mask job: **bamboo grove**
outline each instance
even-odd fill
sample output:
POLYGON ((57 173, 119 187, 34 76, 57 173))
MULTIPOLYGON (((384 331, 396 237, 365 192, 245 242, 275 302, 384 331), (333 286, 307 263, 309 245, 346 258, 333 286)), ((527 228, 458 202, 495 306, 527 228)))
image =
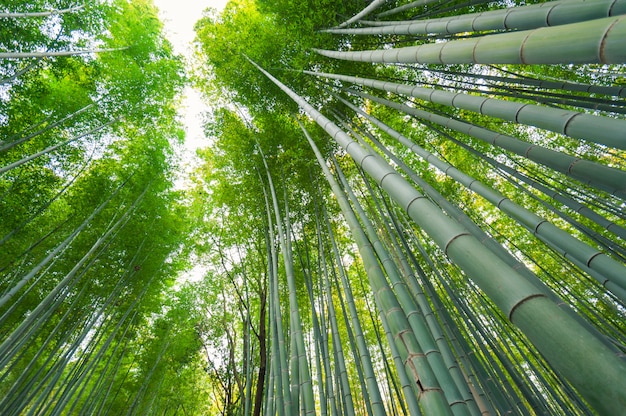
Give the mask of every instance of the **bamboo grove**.
POLYGON ((175 97, 183 86, 183 65, 162 35, 155 8, 148 2, 2 1, 0 19, 0 120, 0 413, 4 415, 51 414, 119 414, 144 412, 152 387, 161 383, 154 364, 167 345, 178 349, 182 362, 191 353, 180 348, 190 342, 192 331, 165 317, 164 303, 171 303, 167 295, 184 263, 179 256, 185 231, 180 195, 172 190, 174 150, 183 131, 176 119, 175 97))
POLYGON ((195 54, 186 71, 164 37, 150 1, 83 2, 34 0, 12 1, 0 9, 1 140, 0 145, 0 407, 2 414, 289 415, 619 415, 626 407, 626 119, 626 0, 493 1, 469 0, 370 1, 302 0, 231 0, 222 12, 208 9, 196 24, 195 54), (205 120, 206 146, 197 150, 198 163, 185 178, 175 154, 183 134, 176 116, 177 95, 187 82, 202 91, 210 107, 205 120))

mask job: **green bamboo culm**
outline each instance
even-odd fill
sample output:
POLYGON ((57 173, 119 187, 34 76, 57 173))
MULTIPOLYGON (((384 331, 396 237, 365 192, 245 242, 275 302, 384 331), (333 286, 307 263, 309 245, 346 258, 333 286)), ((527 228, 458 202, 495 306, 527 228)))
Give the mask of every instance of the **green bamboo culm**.
POLYGON ((266 71, 251 61, 254 65, 288 95, 334 139, 408 214, 412 220, 428 234, 452 261, 460 267, 525 334, 556 370, 563 374, 578 391, 597 411, 607 415, 619 414, 626 406, 626 364, 619 357, 562 310, 535 287, 481 244, 462 227, 444 214, 379 157, 368 153, 331 121, 266 71))
MULTIPOLYGON (((442 391, 425 363, 424 354, 420 352, 419 346, 404 312, 386 281, 383 271, 378 263, 374 249, 368 239, 341 186, 331 173, 310 137, 307 137, 315 153, 324 175, 329 183, 356 242, 366 270, 382 320, 388 323, 389 329, 388 336, 390 344, 395 344, 400 352, 402 366, 411 377, 412 394, 419 398, 421 406, 427 414, 448 415, 453 415, 442 391)), ((382 401, 373 403, 375 411, 379 414, 385 414, 382 401)))
MULTIPOLYGON (((351 321, 354 328, 355 336, 355 342, 358 353, 354 355, 359 357, 361 363, 366 393, 366 406, 369 414, 381 414, 380 408, 382 405, 382 396, 375 375, 370 353, 365 338, 362 327, 355 304, 355 298, 347 275, 341 263, 341 258, 337 244, 330 227, 325 209, 324 213, 333 254, 339 272, 339 276, 341 280, 341 287, 345 295, 351 321), (377 403, 376 409, 376 413, 374 413, 373 407, 373 403, 377 403)), ((310 143, 311 139, 303 125, 299 123, 305 136, 310 143)), ((316 147, 311 146, 315 152, 316 147)))
MULTIPOLYGON (((603 253, 577 239, 569 233, 560 229, 541 217, 527 209, 515 203, 496 190, 457 169, 416 144, 405 140, 404 144, 416 154, 470 190, 483 197, 495 207, 501 210, 555 249, 565 253, 579 263, 584 270, 591 273, 595 272, 600 283, 615 294, 621 301, 626 302, 626 268, 620 263, 603 253)), ((370 99, 411 114, 415 113, 412 108, 367 94, 359 93, 362 97, 370 99)), ((400 140, 399 134, 387 128, 388 133, 400 140)), ((626 172, 613 170, 626 178, 626 172)))
POLYGON ((377 9, 386 3, 387 0, 372 0, 371 3, 358 13, 349 19, 342 23, 337 26, 339 28, 348 26, 353 23, 358 21, 362 18, 372 13, 377 9))
POLYGON ((556 1, 524 6, 434 19, 398 21, 393 22, 383 21, 376 22, 376 26, 370 27, 324 29, 320 32, 338 34, 361 35, 409 35, 432 34, 451 34, 478 31, 515 30, 526 30, 574 23, 620 15, 626 13, 626 0, 571 0, 569 1, 556 1))
MULTIPOLYGON (((590 141, 619 149, 626 149, 626 120, 592 115, 569 110, 466 94, 365 78, 338 74, 302 71, 306 74, 353 83, 359 85, 408 96, 434 103, 470 111, 492 117, 513 122, 537 127, 576 138, 590 141)), ((497 141, 502 135, 493 131, 488 140, 492 142, 497 141)), ((622 183, 618 188, 622 189, 626 186, 622 183)))
MULTIPOLYGON (((487 247, 511 267, 515 269, 531 283, 541 290, 566 312, 576 320, 590 332, 596 334, 605 345, 616 353, 620 351, 612 341, 607 339, 583 318, 575 312, 553 292, 548 290, 541 280, 522 263, 516 259, 501 245, 494 238, 489 236, 479 227, 457 206, 446 199, 400 159, 391 152, 371 134, 368 134, 368 139, 409 176, 425 193, 429 197, 444 210, 447 214, 455 219, 487 247)), ((436 162, 437 158, 384 123, 360 109, 338 95, 332 94, 341 102, 376 126, 381 130, 408 148, 414 153, 442 169, 452 177, 454 169, 441 160, 441 164, 436 162)), ((618 298, 625 298, 623 289, 613 283, 610 289, 618 298)), ((369 146, 362 142, 363 147, 369 146)), ((568 238, 574 238, 568 234, 568 238)))
POLYGON ((586 63, 617 64, 626 63, 626 51, 622 41, 626 35, 626 16, 621 15, 551 27, 481 36, 474 38, 391 49, 355 51, 337 51, 314 49, 320 55, 336 59, 361 62, 380 63, 468 64, 535 64, 586 63))

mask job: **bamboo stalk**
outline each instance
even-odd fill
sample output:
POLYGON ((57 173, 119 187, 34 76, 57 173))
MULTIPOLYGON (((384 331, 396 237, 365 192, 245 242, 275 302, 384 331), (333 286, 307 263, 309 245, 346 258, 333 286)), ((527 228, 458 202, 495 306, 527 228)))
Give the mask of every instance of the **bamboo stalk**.
MULTIPOLYGON (((358 77, 309 71, 303 71, 303 73, 331 79, 335 79, 390 92, 409 96, 434 103, 466 110, 517 123, 525 124, 567 135, 571 137, 590 141, 621 149, 626 149, 626 120, 595 116, 583 113, 530 104, 496 99, 485 97, 445 91, 358 77)), ((496 135, 491 139, 496 139, 500 135, 496 135)))
POLYGON ((626 63, 626 50, 622 41, 626 36, 626 16, 618 16, 556 26, 491 35, 480 36, 476 38, 456 40, 446 42, 392 49, 356 51, 334 51, 318 49, 312 49, 322 56, 336 59, 361 62, 380 63, 477 64, 575 64, 589 63, 618 64, 626 63))
POLYGON ((593 1, 577 0, 569 1, 555 1, 518 7, 509 8, 442 18, 421 20, 412 20, 393 22, 380 22, 385 25, 371 27, 353 28, 332 28, 321 31, 336 34, 365 35, 409 35, 432 34, 454 34, 468 32, 518 30, 525 30, 580 22, 620 15, 626 13, 626 0, 597 0, 593 1))
POLYGON ((447 217, 380 158, 365 151, 345 133, 302 98, 260 67, 252 63, 288 95, 332 137, 347 151, 350 155, 409 215, 437 244, 494 302, 531 340, 557 370, 563 373, 578 390, 596 409, 607 414, 619 413, 626 405, 626 391, 620 387, 626 383, 626 364, 550 300, 492 253, 454 221, 447 217))

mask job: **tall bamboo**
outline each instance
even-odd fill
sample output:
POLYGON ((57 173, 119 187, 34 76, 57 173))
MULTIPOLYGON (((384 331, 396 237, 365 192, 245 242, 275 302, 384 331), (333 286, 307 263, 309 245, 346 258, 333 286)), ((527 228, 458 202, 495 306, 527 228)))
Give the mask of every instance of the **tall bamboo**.
MULTIPOLYGON (((422 359, 423 355, 404 312, 386 281, 382 270, 376 259, 375 252, 369 241, 339 184, 332 175, 324 160, 312 141, 310 142, 325 176, 330 184, 352 233, 355 239, 371 284, 380 314, 389 322, 391 338, 388 342, 397 344, 404 366, 412 379, 413 394, 420 398, 421 403, 425 411, 440 415, 452 414, 439 387, 431 374, 424 374, 427 370, 422 359)), ((383 415, 382 402, 377 407, 383 415)))
POLYGON ((456 415, 470 415, 475 405, 474 401, 467 402, 460 392, 468 388, 463 379, 462 386, 457 385, 443 360, 441 352, 435 342, 428 326, 413 297, 409 292, 406 284, 400 277, 398 267, 379 238, 371 222, 351 189, 339 165, 335 162, 335 169, 347 196, 351 202, 355 212, 363 225, 367 236, 391 284, 391 288, 396 294, 400 305, 406 313, 408 322, 416 337, 421 353, 426 359, 420 376, 426 379, 428 375, 423 372, 432 372, 432 377, 436 379, 446 398, 452 411, 456 415))
POLYGON ((291 382, 292 390, 292 412, 299 412, 300 382, 300 371, 302 371, 302 393, 304 401, 304 408, 305 414, 311 414, 315 412, 315 407, 310 374, 305 347, 297 298, 297 290, 294 273, 291 246, 291 239, 289 229, 289 213, 286 207, 285 218, 286 225, 284 229, 280 216, 280 212, 271 173, 261 149, 257 146, 262 156, 262 160, 265 167, 268 179, 269 188, 272 199, 276 223, 289 291, 290 319, 290 325, 292 329, 290 336, 292 343, 291 352, 293 361, 291 382))
MULTIPOLYGON (((537 276, 532 273, 525 265, 517 260, 492 237, 488 235, 477 225, 457 206, 446 199, 427 182, 390 151, 371 134, 367 137, 388 157, 406 173, 424 192, 450 216, 457 220, 461 225, 502 260, 517 271, 549 297, 567 313, 588 329, 592 333, 596 333, 606 346, 618 353, 611 341, 607 340, 592 326, 584 319, 575 313, 562 299, 546 289, 537 276)), ((409 148, 418 146, 381 121, 363 111, 341 97, 337 96, 341 101, 354 111, 409 148)), ((417 153, 423 155, 431 155, 420 147, 425 153, 417 153)), ((431 156, 426 156, 429 161, 431 156)))
POLYGON ((273 358, 270 363, 274 379, 274 384, 276 388, 275 401, 275 406, 278 410, 279 416, 289 415, 292 407, 291 399, 289 370, 287 364, 287 359, 279 297, 278 290, 278 256, 275 249, 275 241, 271 211, 269 199, 264 185, 262 188, 264 198, 267 221, 267 239, 266 244, 268 252, 268 267, 270 300, 269 304, 270 312, 270 331, 272 339, 271 345, 273 358))
POLYGON ((261 71, 287 94, 335 140, 409 215, 437 244, 494 302, 529 338, 557 371, 561 372, 597 410, 608 415, 618 413, 626 406, 626 391, 620 387, 626 383, 626 364, 591 334, 515 271, 509 267, 458 224, 445 215, 380 158, 365 151, 331 121, 266 71, 254 64, 261 71))
POLYGON ((545 89, 560 90, 572 92, 582 92, 597 95, 607 95, 617 97, 626 97, 626 88, 618 85, 600 85, 562 80, 541 79, 522 74, 515 73, 496 66, 492 66, 493 70, 514 76, 504 76, 485 73, 479 74, 461 71, 457 71, 442 69, 428 68, 429 73, 430 72, 453 76, 461 78, 469 78, 482 79, 498 83, 510 84, 527 86, 539 89, 545 89))
MULTIPOLYGON (((590 141, 621 149, 626 149, 626 120, 596 116, 588 114, 532 104, 515 102, 436 89, 432 89, 408 85, 345 75, 303 71, 307 74, 354 83, 360 85, 409 96, 434 103, 466 110, 517 123, 525 124, 560 133, 571 137, 590 141)), ((499 134, 494 134, 490 141, 498 140, 499 134)))
POLYGON ((475 32, 503 30, 523 30, 567 24, 620 15, 626 13, 626 0, 598 0, 594 1, 576 0, 568 1, 555 1, 518 7, 509 8, 442 18, 412 21, 384 22, 384 26, 352 28, 333 28, 322 31, 337 34, 366 35, 407 35, 430 34, 453 34, 465 32, 475 32))
MULTIPOLYGON (((379 406, 382 402, 382 397, 376 379, 372 364, 370 352, 366 343, 362 327, 355 304, 355 298, 349 281, 343 268, 339 251, 329 223, 326 221, 329 236, 333 254, 338 269, 343 291, 345 293, 351 321, 355 331, 355 339, 358 352, 355 356, 360 361, 367 390, 367 395, 372 398, 366 401, 366 406, 369 414, 381 414, 379 406), (371 407, 376 403, 380 404, 374 407, 375 411, 371 407)), ((312 141, 306 129, 301 125, 304 134, 308 141, 312 141)), ((325 217, 327 218, 326 212, 324 211, 325 217)))
POLYGON ((481 36, 474 38, 393 49, 357 51, 336 51, 313 49, 320 55, 336 59, 352 61, 378 63, 478 64, 539 64, 584 63, 619 64, 626 63, 626 51, 623 46, 623 40, 626 35, 626 16, 621 15, 611 17, 536 29, 481 36))
MULTIPOLYGON (((387 133, 398 140, 416 154, 423 158, 442 172, 456 180, 464 186, 482 196, 494 206, 504 212, 549 245, 562 251, 577 260, 583 269, 587 271, 595 271, 599 273, 600 282, 626 303, 626 267, 600 251, 580 241, 567 232, 560 229, 531 211, 515 203, 497 191, 471 176, 460 171, 453 166, 439 158, 382 123, 370 118, 374 122, 387 133), (597 258, 598 262, 594 264, 597 258)), ((367 95, 367 97, 387 104, 391 102, 367 95)), ((407 111, 411 111, 410 107, 405 106, 407 111)))

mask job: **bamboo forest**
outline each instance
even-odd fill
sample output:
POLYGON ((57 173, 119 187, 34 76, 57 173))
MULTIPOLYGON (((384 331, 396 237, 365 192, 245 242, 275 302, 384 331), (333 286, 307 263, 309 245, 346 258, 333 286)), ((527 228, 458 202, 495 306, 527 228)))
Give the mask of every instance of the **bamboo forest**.
POLYGON ((626 0, 232 0, 193 16, 194 39, 187 53, 177 52, 166 32, 164 16, 152 0, 0 0, 0 415, 221 415, 225 416, 354 415, 396 416, 579 415, 626 415, 626 0), (192 89, 202 96, 202 142, 189 151, 183 95, 192 89))

